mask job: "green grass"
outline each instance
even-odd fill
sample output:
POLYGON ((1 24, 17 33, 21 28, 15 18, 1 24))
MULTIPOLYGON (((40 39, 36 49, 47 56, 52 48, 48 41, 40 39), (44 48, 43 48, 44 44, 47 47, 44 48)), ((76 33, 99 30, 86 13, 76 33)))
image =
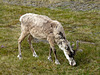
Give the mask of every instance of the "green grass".
MULTIPOLYGON (((32 7, 18 6, 12 5, 0 4, 0 75, 99 75, 100 67, 100 26, 100 10, 96 11, 93 11, 79 12, 67 10, 57 9, 51 10, 47 8, 38 8, 32 7), (33 45, 36 51, 39 56, 38 58, 34 58, 27 42, 27 39, 25 39, 22 43, 22 54, 23 58, 24 59, 20 60, 17 58, 18 52, 17 41, 20 35, 20 24, 19 20, 20 16, 28 12, 33 13, 39 14, 46 15, 53 19, 57 20, 62 23, 63 26, 65 30, 66 36, 66 37, 69 41, 74 42, 77 40, 85 41, 88 42, 92 42, 96 44, 82 43, 80 43, 80 48, 83 49, 83 52, 77 52, 77 54, 75 57, 76 63, 77 61, 77 66, 75 67, 70 66, 62 51, 56 46, 58 58, 61 63, 61 65, 56 65, 53 60, 53 62, 49 62, 47 59, 49 51, 49 45, 44 43, 33 43, 33 45), (4 48, 1 47, 3 44, 4 48)), ((54 57, 52 53, 53 58, 54 60, 54 57)))

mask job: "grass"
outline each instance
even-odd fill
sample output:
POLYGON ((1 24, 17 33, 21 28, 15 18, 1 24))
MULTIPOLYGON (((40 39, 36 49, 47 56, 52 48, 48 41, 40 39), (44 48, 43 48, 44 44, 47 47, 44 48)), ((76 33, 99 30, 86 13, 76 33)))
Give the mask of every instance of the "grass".
POLYGON ((100 10, 94 11, 88 11, 82 12, 67 10, 57 9, 53 9, 51 10, 47 8, 39 8, 22 6, 10 5, 4 4, 0 4, 0 75, 74 75, 99 75, 100 67, 100 26, 100 10), (92 43, 92 42, 96 44, 82 43, 80 43, 80 48, 83 49, 83 52, 78 52, 76 56, 75 57, 76 63, 77 61, 77 66, 75 67, 70 66, 63 53, 60 49, 56 46, 58 58, 61 63, 61 65, 55 65, 54 62, 49 62, 47 59, 49 51, 49 45, 45 43, 39 42, 41 43, 33 43, 33 45, 36 51, 39 56, 38 58, 34 58, 27 42, 27 39, 25 39, 22 43, 22 54, 23 58, 24 59, 20 60, 17 58, 18 52, 17 41, 20 35, 20 26, 19 17, 24 14, 29 12, 39 14, 46 15, 53 19, 57 20, 62 23, 63 26, 65 30, 66 36, 66 37, 69 41, 74 42, 77 40, 79 40, 92 43))

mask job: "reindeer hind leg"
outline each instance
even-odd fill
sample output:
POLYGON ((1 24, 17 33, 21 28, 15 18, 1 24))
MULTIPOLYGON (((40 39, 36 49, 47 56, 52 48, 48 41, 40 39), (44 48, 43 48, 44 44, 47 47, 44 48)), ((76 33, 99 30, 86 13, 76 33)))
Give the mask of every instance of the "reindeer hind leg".
POLYGON ((33 54, 34 57, 38 57, 38 56, 35 51, 32 45, 32 42, 31 42, 33 38, 32 35, 29 35, 28 39, 29 45, 33 54))

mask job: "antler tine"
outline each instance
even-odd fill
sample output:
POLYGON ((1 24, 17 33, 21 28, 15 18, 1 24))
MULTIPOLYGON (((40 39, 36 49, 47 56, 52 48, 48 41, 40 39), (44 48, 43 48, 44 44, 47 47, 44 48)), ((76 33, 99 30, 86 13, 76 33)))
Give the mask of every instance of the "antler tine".
POLYGON ((79 41, 77 39, 76 44, 76 51, 80 50, 79 49, 79 41))
POLYGON ((71 47, 72 47, 72 50, 74 48, 75 44, 73 43, 71 47))
POLYGON ((79 41, 77 39, 76 44, 76 48, 75 53, 78 51, 83 52, 83 50, 81 49, 79 49, 79 41))

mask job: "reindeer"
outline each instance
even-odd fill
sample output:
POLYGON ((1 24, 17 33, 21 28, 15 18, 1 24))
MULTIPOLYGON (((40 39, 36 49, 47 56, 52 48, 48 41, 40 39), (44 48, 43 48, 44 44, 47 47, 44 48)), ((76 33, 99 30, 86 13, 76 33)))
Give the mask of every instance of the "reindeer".
POLYGON ((43 39, 47 40, 50 45, 50 47, 48 59, 50 61, 52 61, 51 55, 52 51, 53 51, 55 59, 55 64, 60 64, 60 63, 57 58, 56 51, 55 47, 54 46, 56 43, 58 46, 64 53, 69 62, 70 65, 75 66, 76 64, 75 59, 74 61, 74 56, 77 50, 78 50, 78 46, 77 44, 77 49, 75 50, 73 50, 74 45, 71 46, 69 41, 68 43, 68 40, 66 40, 65 33, 63 28, 61 24, 61 23, 58 22, 58 21, 50 19, 50 18, 44 15, 40 15, 32 13, 27 13, 25 14, 20 17, 21 27, 21 34, 18 40, 18 49, 19 53, 17 57, 20 59, 22 58, 21 51, 21 43, 27 35, 28 37, 28 41, 34 57, 38 57, 38 56, 35 51, 33 47, 31 41, 33 41, 31 40, 35 38, 39 39, 43 39))

